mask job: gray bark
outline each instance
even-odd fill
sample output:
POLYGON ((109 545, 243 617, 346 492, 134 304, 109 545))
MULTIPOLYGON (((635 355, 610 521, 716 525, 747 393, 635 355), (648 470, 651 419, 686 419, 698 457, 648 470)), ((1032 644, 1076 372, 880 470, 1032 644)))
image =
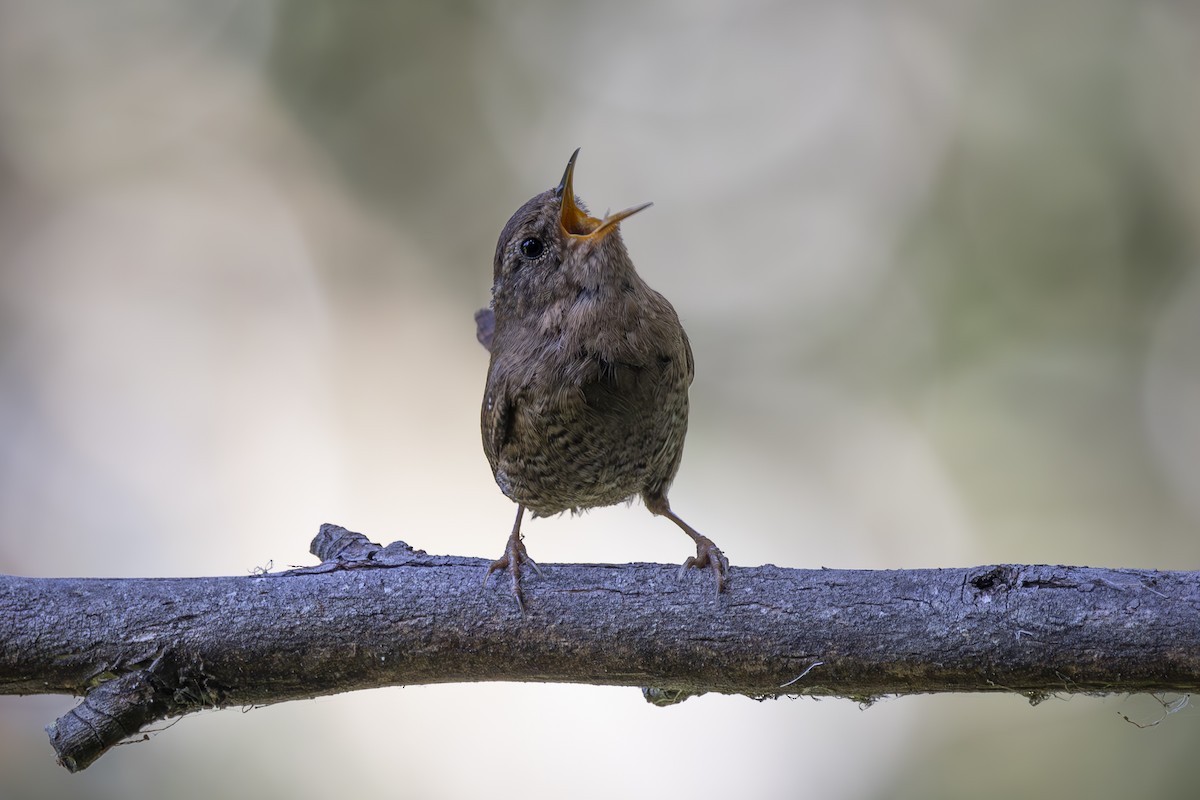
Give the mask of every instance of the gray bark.
POLYGON ((486 560, 425 554, 399 541, 383 548, 337 526, 325 525, 312 545, 320 565, 276 574, 188 579, 40 579, 0 576, 0 694, 64 693, 84 696, 80 705, 47 728, 61 764, 73 771, 84 768, 118 742, 157 720, 204 708, 266 704, 381 686, 474 681, 544 681, 645 687, 647 700, 664 705, 707 691, 761 698, 785 695, 842 696, 865 702, 881 695, 972 691, 1017 692, 1036 700, 1057 693, 1189 692, 1200 688, 1200 573, 1008 565, 968 568, 881 571, 787 569, 771 566, 732 568, 727 593, 717 594, 711 575, 662 565, 547 565, 524 581, 526 609, 520 613, 503 574, 481 590, 486 560))

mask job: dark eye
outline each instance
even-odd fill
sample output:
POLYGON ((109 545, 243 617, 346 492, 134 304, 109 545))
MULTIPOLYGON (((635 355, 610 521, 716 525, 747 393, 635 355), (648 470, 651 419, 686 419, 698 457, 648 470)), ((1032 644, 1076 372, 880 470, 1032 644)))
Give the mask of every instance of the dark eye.
POLYGON ((528 238, 521 241, 519 247, 520 251, 523 256, 529 259, 534 259, 540 256, 544 251, 544 245, 542 241, 536 238, 528 238))

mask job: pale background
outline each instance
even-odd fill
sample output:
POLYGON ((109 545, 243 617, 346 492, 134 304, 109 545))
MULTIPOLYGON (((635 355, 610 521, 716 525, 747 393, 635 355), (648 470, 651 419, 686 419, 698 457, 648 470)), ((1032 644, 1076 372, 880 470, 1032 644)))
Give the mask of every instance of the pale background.
MULTIPOLYGON (((595 210, 655 201, 622 229, 641 274, 675 303, 697 353, 691 434, 672 504, 741 565, 897 568, 1020 562, 1200 569, 1200 91, 1200 8, 1183 2, 654 2, 601 3, 27 2, 0 1, 0 571, 33 576, 169 576, 231 574, 312 562, 307 543, 325 520, 439 553, 498 557, 513 516, 480 451, 477 418, 487 356, 475 342, 471 312, 487 301, 495 236, 518 204, 556 183, 570 151, 582 145, 575 185, 595 210)), ((74 704, 70 697, 0 698, 0 797, 109 798, 237 796, 943 798, 1194 796, 1200 718, 1190 706, 1147 729, 1163 712, 1153 698, 1053 698, 1034 708, 1018 696, 885 699, 865 711, 847 700, 764 702, 709 695, 666 710, 647 706, 635 690, 543 685, 471 685, 387 689, 253 710, 193 714, 147 743, 119 748, 76 777, 56 766, 42 727, 74 704)), ((528 548, 538 561, 682 561, 690 545, 672 526, 635 506, 528 524, 528 548)))

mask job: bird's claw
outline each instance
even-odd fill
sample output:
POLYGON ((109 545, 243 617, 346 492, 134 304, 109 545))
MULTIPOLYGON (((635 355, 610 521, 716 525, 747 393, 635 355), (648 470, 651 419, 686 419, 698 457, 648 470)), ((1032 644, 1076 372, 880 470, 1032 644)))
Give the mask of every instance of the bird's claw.
POLYGON ((541 577, 541 569, 533 559, 529 557, 526 549, 519 535, 510 537, 504 553, 501 557, 490 564, 483 579, 483 584, 485 588, 492 572, 505 569, 511 576, 512 582, 512 591, 520 611, 524 613, 524 603, 521 588, 521 575, 520 570, 522 565, 528 565, 541 577))
POLYGON ((724 592, 728 575, 729 564, 728 560, 721 550, 709 538, 701 536, 697 540, 697 554, 688 558, 682 566, 679 572, 680 579, 689 568, 706 569, 711 569, 716 576, 718 593, 724 592))

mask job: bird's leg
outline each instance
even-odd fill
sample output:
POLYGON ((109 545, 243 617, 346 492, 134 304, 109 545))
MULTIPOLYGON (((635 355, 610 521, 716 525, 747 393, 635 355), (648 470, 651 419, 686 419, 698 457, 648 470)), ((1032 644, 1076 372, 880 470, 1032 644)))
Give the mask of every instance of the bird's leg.
POLYGON ((517 516, 503 555, 489 566, 483 581, 485 587, 492 572, 503 569, 510 573, 512 580, 512 590, 519 609, 524 613, 524 604, 521 589, 520 567, 524 564, 530 565, 540 576, 541 572, 539 567, 528 555, 520 533, 520 529, 525 507, 518 504, 517 516))
POLYGON ((696 542, 697 554, 688 558, 681 567, 679 574, 680 578, 688 568, 694 567, 701 569, 710 568, 716 577, 718 593, 725 590, 729 566, 727 558, 712 540, 696 531, 671 510, 665 496, 644 496, 643 499, 647 507, 653 514, 667 517, 696 542))
POLYGON ((673 512, 668 509, 664 515, 678 526, 696 542, 697 554, 688 558, 682 566, 679 573, 681 577, 688 568, 695 567, 699 569, 710 568, 716 576, 718 593, 725 590, 729 566, 727 558, 711 539, 700 534, 692 528, 673 512))

